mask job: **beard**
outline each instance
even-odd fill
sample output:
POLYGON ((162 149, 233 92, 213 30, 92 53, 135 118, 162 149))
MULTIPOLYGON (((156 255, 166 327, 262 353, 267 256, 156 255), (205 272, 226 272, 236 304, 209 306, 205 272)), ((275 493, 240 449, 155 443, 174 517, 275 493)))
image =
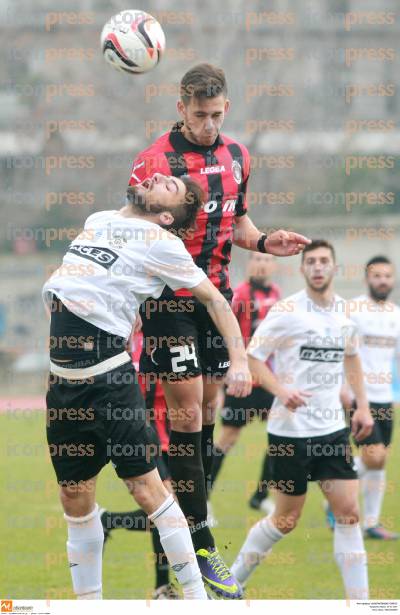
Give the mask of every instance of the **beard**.
POLYGON ((374 288, 370 285, 369 286, 369 292, 372 299, 376 301, 386 301, 392 291, 392 288, 385 286, 374 288))
POLYGON ((146 215, 157 214, 166 211, 173 213, 171 208, 162 205, 158 203, 151 203, 146 200, 146 195, 142 193, 138 190, 136 186, 133 186, 131 191, 132 197, 130 202, 141 214, 146 215))
POLYGON ((259 276, 255 275, 257 276, 250 276, 249 280, 251 284, 255 285, 256 286, 263 287, 263 288, 268 286, 268 277, 266 276, 259 276))
POLYGON ((136 186, 133 186, 131 191, 132 197, 130 203, 134 209, 138 211, 141 215, 146 216, 163 212, 169 212, 174 218, 174 222, 168 225, 158 222, 159 226, 167 230, 172 231, 183 232, 189 229, 187 228, 183 228, 179 221, 175 219, 180 208, 172 208, 159 203, 149 202, 146 199, 146 195, 137 190, 136 186))

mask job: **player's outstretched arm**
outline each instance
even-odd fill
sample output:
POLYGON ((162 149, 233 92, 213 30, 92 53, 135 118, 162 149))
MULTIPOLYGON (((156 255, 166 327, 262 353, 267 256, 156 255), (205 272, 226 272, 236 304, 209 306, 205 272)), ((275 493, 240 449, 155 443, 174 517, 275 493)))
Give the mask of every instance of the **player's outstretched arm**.
POLYGON ((311 394, 304 391, 296 390, 290 390, 282 386, 274 374, 264 362, 256 358, 249 355, 249 367, 253 377, 254 386, 260 386, 271 393, 281 401, 285 407, 294 412, 298 407, 306 405, 307 401, 307 398, 311 397, 311 394))
POLYGON ((277 256, 289 256, 297 254, 303 250, 305 245, 309 244, 311 240, 300 234, 289 231, 281 230, 274 231, 266 237, 263 233, 260 232, 251 220, 248 215, 235 217, 235 226, 233 243, 239 247, 252 251, 260 251, 260 247, 259 242, 262 241, 264 251, 277 256))
POLYGON ((228 394, 238 397, 244 397, 250 394, 252 386, 252 381, 250 372, 248 366, 247 358, 240 329, 237 321, 227 301, 212 283, 207 278, 195 287, 190 289, 194 296, 205 305, 213 321, 225 340, 229 354, 231 364, 225 379, 228 388, 227 389, 228 394))
POLYGON ((344 362, 344 368, 346 380, 350 384, 356 399, 357 408, 352 417, 352 433, 356 440, 362 440, 368 436, 371 432, 373 427, 373 419, 371 415, 366 395, 363 379, 363 374, 361 362, 357 353, 353 355, 345 355, 344 362))

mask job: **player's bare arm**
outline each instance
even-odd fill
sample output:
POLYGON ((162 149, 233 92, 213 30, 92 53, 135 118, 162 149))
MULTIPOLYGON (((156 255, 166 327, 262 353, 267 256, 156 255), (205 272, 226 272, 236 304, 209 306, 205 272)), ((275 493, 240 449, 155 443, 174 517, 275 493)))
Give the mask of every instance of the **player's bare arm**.
POLYGON ((349 382, 356 398, 357 409, 355 411, 352 418, 352 434, 356 440, 362 440, 368 436, 371 432, 373 427, 373 419, 371 415, 365 391, 363 380, 363 373, 360 359, 358 355, 345 355, 344 362, 344 369, 347 382, 349 382))
POLYGON ((280 399, 283 405, 289 410, 294 411, 298 408, 307 404, 307 398, 311 397, 311 394, 300 390, 289 390, 281 384, 274 374, 264 362, 256 358, 249 355, 249 366, 254 382, 255 386, 260 386, 280 399))
POLYGON ((289 256, 297 254, 303 250, 305 245, 311 244, 311 240, 304 236, 294 232, 282 230, 278 230, 271 233, 267 236, 259 231, 247 214, 235 218, 235 224, 233 244, 237 246, 252 251, 262 251, 278 256, 289 256), (264 236, 263 249, 260 250, 259 242, 264 236))
POLYGON ((237 321, 227 301, 223 296, 207 278, 191 290, 194 296, 205 305, 212 319, 222 335, 227 345, 231 364, 226 376, 226 381, 228 394, 238 397, 244 397, 250 394, 252 386, 252 381, 250 372, 248 367, 247 358, 239 326, 237 321))

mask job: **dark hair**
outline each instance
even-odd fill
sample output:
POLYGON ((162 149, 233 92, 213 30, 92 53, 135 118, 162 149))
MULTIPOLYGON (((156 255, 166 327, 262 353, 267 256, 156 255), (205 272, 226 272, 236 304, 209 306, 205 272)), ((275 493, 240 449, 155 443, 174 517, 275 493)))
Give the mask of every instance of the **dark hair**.
POLYGON ((365 268, 365 272, 367 275, 368 271, 368 270, 371 265, 380 264, 385 264, 392 265, 392 263, 386 256, 380 255, 376 255, 378 256, 373 257, 366 263, 365 268))
POLYGON ((200 209, 203 205, 205 200, 205 195, 202 186, 188 176, 181 176, 180 178, 186 186, 186 190, 184 202, 173 211, 174 221, 172 228, 186 230, 193 227, 198 213, 200 209))
POLYGON ((332 254, 333 260, 336 261, 336 257, 334 248, 332 244, 326 240, 322 239, 313 239, 311 243, 306 245, 302 253, 302 261, 303 263, 305 254, 312 251, 322 247, 330 250, 332 254))
POLYGON ((185 105, 189 104, 192 98, 202 99, 203 98, 214 98, 220 95, 227 96, 227 87, 226 78, 223 70, 208 63, 202 63, 195 66, 184 74, 181 80, 180 87, 180 94, 182 101, 185 105))

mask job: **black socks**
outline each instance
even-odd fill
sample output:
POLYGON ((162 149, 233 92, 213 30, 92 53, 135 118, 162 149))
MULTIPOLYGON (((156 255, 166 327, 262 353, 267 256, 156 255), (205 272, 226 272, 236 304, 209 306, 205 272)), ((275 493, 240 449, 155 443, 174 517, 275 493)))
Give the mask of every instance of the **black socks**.
POLYGON ((202 458, 202 432, 188 433, 171 430, 170 437, 169 466, 172 480, 176 483, 176 495, 182 510, 187 519, 192 536, 193 545, 196 551, 201 548, 206 549, 215 547, 215 543, 207 523, 207 499, 205 485, 205 479, 202 458))

